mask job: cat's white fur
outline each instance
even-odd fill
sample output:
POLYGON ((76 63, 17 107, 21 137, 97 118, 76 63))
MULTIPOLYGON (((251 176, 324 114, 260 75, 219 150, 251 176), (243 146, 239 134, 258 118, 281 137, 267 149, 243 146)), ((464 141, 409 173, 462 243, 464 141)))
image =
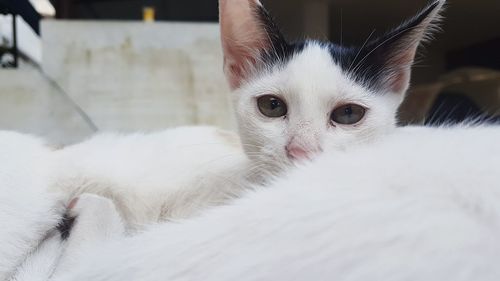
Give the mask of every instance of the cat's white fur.
POLYGON ((208 206, 218 205, 241 194, 248 187, 247 183, 258 170, 250 164, 234 134, 210 127, 186 127, 153 134, 139 134, 124 136, 113 134, 99 135, 85 142, 62 149, 52 148, 39 139, 31 136, 8 132, 0 132, 0 280, 46 280, 53 274, 57 264, 61 268, 71 267, 74 249, 86 245, 98 245, 104 241, 102 232, 116 232, 116 228, 106 222, 107 206, 103 206, 91 216, 85 214, 99 207, 99 203, 85 203, 83 193, 92 193, 112 199, 125 221, 128 232, 142 228, 144 224, 170 219, 178 219, 192 216, 208 206), (78 212, 72 211, 72 217, 78 216, 69 241, 63 241, 55 229, 62 219, 69 201, 79 195, 78 212))
POLYGON ((64 209, 56 196, 47 192, 47 186, 51 162, 49 161, 50 151, 42 141, 33 137, 7 132, 0 132, 0 280, 6 280, 14 274, 17 266, 21 264, 29 253, 35 249, 46 236, 59 222, 64 209))
MULTIPOLYGON (((60 232, 53 229, 49 232, 38 246, 33 248, 24 258, 22 262, 11 273, 12 278, 0 280, 21 281, 44 281, 55 278, 60 274, 66 272, 79 263, 81 254, 83 249, 98 248, 125 235, 126 231, 126 226, 119 214, 112 201, 100 196, 89 194, 84 194, 74 199, 68 208, 67 218, 76 218, 69 237, 63 241, 60 232)), ((57 202, 46 197, 46 202, 57 202)))
MULTIPOLYGON (((329 45, 312 41, 305 43, 303 48, 289 57, 286 62, 271 64, 251 73, 241 72, 236 77, 229 69, 246 65, 249 61, 260 62, 248 58, 246 51, 250 50, 251 55, 263 55, 265 48, 269 48, 270 35, 265 22, 256 9, 262 8, 258 0, 242 0, 234 1, 220 0, 222 41, 227 76, 233 89, 241 142, 231 134, 212 128, 181 128, 156 134, 123 136, 108 134, 96 136, 85 142, 50 152, 51 175, 46 184, 50 191, 63 195, 66 203, 72 198, 84 193, 96 194, 113 200, 131 230, 136 230, 146 224, 191 216, 206 206, 221 204, 229 198, 233 198, 248 187, 248 183, 264 183, 270 174, 276 174, 294 162, 287 151, 289 147, 298 147, 308 155, 332 148, 343 149, 353 144, 367 142, 394 129, 396 112, 409 82, 404 82, 405 87, 397 93, 390 87, 382 87, 375 91, 357 81, 343 69, 332 56, 329 45), (351 103, 362 105, 367 112, 360 122, 352 125, 331 124, 331 113, 338 106, 351 103), (288 112, 285 118, 270 118, 263 115, 257 107, 257 97, 270 93, 279 97, 287 104, 288 112)), ((410 31, 405 31, 399 40, 412 42, 386 59, 390 62, 402 54, 411 61, 418 44, 437 16, 444 2, 440 0, 424 19, 420 19, 410 31)), ((395 70, 409 75, 410 69, 395 70)))
POLYGON ((210 127, 182 127, 157 133, 125 135, 109 134, 101 134, 87 141, 53 152, 53 159, 55 167, 50 186, 51 191, 64 193, 67 201, 83 193, 92 193, 112 199, 132 230, 139 229, 145 224, 188 217, 207 206, 219 204, 237 196, 245 189, 247 180, 252 180, 255 169, 242 151, 240 142, 235 134, 210 127))
POLYGON ((176 218, 188 217, 209 204, 215 205, 235 196, 246 187, 246 182, 264 182, 269 172, 276 173, 293 162, 287 155, 286 146, 293 142, 309 149, 314 146, 318 151, 333 148, 342 149, 352 144, 369 141, 392 130, 395 124, 395 115, 403 95, 392 93, 373 93, 347 77, 331 58, 328 49, 318 43, 311 42, 282 69, 261 75, 247 83, 234 92, 237 113, 244 154, 238 139, 229 133, 211 128, 182 128, 154 134, 125 136, 108 134, 96 136, 87 141, 54 152, 57 169, 49 188, 53 191, 65 193, 68 200, 83 193, 93 193, 113 199, 127 221, 134 230, 145 224, 176 218), (368 110, 362 121, 354 126, 330 126, 330 113, 337 105, 355 103, 364 106, 368 110), (265 93, 274 93, 287 101, 289 113, 287 119, 269 119, 261 114, 256 105, 256 97, 265 93), (239 183, 240 189, 226 189, 227 183, 239 183))
POLYGON ((262 183, 270 174, 275 174, 293 162, 287 155, 286 147, 291 141, 307 147, 317 147, 321 150, 334 148, 342 149, 355 143, 367 142, 394 129, 396 112, 403 95, 373 93, 349 79, 331 59, 329 51, 318 43, 310 43, 304 50, 288 63, 284 69, 265 74, 249 82, 233 93, 235 97, 237 116, 240 125, 241 145, 236 135, 212 128, 181 128, 153 134, 118 135, 114 134, 98 135, 85 142, 54 151, 55 172, 50 187, 51 191, 65 193, 68 202, 72 197, 85 193, 97 194, 113 200, 132 229, 137 229, 145 224, 176 218, 190 217, 198 210, 208 205, 216 205, 236 196, 247 186, 247 182, 262 183), (336 106, 347 103, 361 104, 368 109, 363 121, 353 126, 331 126, 329 114, 336 106), (257 96, 271 92, 287 101, 289 112, 287 120, 265 118, 258 110, 255 100, 257 96), (231 183, 239 183, 229 188, 225 188, 231 183))
POLYGON ((154 227, 146 233, 116 241, 96 249, 78 252, 83 256, 76 266, 58 277, 56 281, 91 280, 123 281, 188 280, 223 281, 228 280, 382 280, 386 281, 413 280, 440 281, 498 280, 500 253, 500 167, 497 162, 500 157, 500 128, 413 128, 399 129, 393 134, 371 145, 350 148, 343 152, 333 151, 326 152, 312 163, 299 167, 267 187, 248 194, 231 205, 214 209, 195 219, 154 227))
MULTIPOLYGON (((141 229, 144 225, 166 220, 190 217, 209 206, 219 205, 238 196, 248 187, 247 180, 254 182, 253 175, 257 172, 243 152, 238 138, 232 133, 209 127, 184 127, 158 133, 129 135, 101 134, 85 142, 61 149, 52 148, 42 140, 32 136, 9 132, 0 132, 0 281, 18 274, 17 280, 24 280, 26 275, 37 276, 31 272, 45 271, 49 277, 52 270, 38 266, 36 261, 50 262, 44 258, 40 258, 38 247, 44 239, 51 241, 46 248, 53 250, 52 259, 56 264, 67 245, 57 246, 56 240, 62 240, 54 232, 66 212, 66 207, 71 199, 85 193, 96 194, 112 200, 126 224, 128 233, 141 229)), ((81 244, 79 237, 88 237, 93 231, 91 226, 80 235, 71 235, 72 244, 81 244)), ((99 225, 99 217, 93 216, 94 223, 99 225)), ((77 226, 82 224, 79 218, 77 226)))
MULTIPOLYGON (((139 230, 146 224, 162 221, 191 217, 208 206, 219 205, 249 189, 249 183, 264 183, 273 175, 294 162, 287 154, 288 145, 298 146, 308 153, 334 149, 346 149, 350 146, 373 140, 392 131, 394 127, 396 110, 404 95, 408 82, 404 82, 403 90, 395 92, 389 87, 373 92, 344 73, 332 58, 327 45, 309 41, 302 50, 294 55, 286 64, 271 66, 240 79, 235 88, 234 73, 226 72, 234 91, 239 126, 244 153, 240 143, 230 135, 212 128, 182 128, 157 134, 128 136, 108 135, 97 136, 85 142, 62 149, 52 149, 36 139, 26 136, 3 133, 5 143, 0 149, 7 157, 1 161, 3 173, 0 183, 6 192, 2 196, 8 201, 10 192, 15 189, 26 190, 29 197, 18 196, 4 206, 6 226, 1 234, 0 261, 6 261, 0 269, 0 276, 27 276, 37 271, 35 264, 44 260, 36 249, 39 241, 49 233, 47 244, 52 257, 44 262, 62 260, 62 268, 70 267, 72 257, 69 253, 80 237, 101 237, 98 230, 107 230, 101 227, 90 227, 71 234, 70 240, 59 247, 50 232, 57 224, 71 199, 85 193, 95 194, 111 199, 124 220, 128 230, 139 230), (368 110, 362 121, 352 126, 331 126, 330 114, 335 107, 347 103, 356 103, 364 106, 368 110), (256 98, 264 94, 272 94, 280 97, 287 103, 289 112, 286 118, 265 119, 256 106, 256 98), (15 212, 15 206, 32 206, 33 210, 15 212), (47 199, 31 204, 36 198, 47 199), (16 220, 22 220, 28 218, 16 226, 16 220), (10 161, 17 155, 21 155, 14 161, 10 161)), ((240 39, 250 40, 246 48, 262 48, 262 40, 269 40, 266 36, 251 36, 266 33, 253 8, 261 4, 255 0, 226 1, 221 0, 222 38, 226 61, 247 64, 246 58, 239 58, 232 48, 241 43, 240 39), (244 21, 250 25, 239 26, 237 21, 244 21), (228 26, 234 29, 230 32, 224 32, 228 26)), ((408 35, 414 44, 407 49, 409 59, 445 1, 440 1, 428 18, 408 35)), ((80 230, 82 221, 77 220, 75 228, 80 230)), ((97 226, 102 217, 94 216, 97 226)), ((84 209, 80 209, 79 215, 84 217, 84 209)), ((50 270, 45 273, 51 276, 54 272, 50 270)), ((260 53, 255 49, 252 54, 260 53)))

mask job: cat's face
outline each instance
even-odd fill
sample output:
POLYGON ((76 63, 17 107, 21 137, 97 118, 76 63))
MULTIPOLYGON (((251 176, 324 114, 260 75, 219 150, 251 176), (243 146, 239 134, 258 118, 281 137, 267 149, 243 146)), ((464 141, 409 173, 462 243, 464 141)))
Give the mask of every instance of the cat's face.
POLYGON ((370 40, 362 47, 344 47, 333 44, 308 41, 292 44, 285 40, 258 0, 220 0, 221 25, 226 75, 234 93, 238 122, 243 144, 249 156, 263 164, 283 164, 311 158, 321 151, 333 148, 342 148, 348 145, 369 140, 394 128, 397 110, 409 85, 410 69, 419 43, 436 19, 444 1, 436 1, 414 18, 395 30, 380 38, 370 40))
POLYGON ((260 73, 235 91, 237 116, 241 134, 246 150, 251 157, 256 157, 263 161, 267 160, 285 162, 310 158, 315 154, 329 148, 340 148, 346 145, 369 139, 394 127, 396 111, 403 95, 392 93, 383 94, 363 86, 345 75, 344 70, 332 59, 329 49, 311 41, 306 45, 285 64, 260 73))

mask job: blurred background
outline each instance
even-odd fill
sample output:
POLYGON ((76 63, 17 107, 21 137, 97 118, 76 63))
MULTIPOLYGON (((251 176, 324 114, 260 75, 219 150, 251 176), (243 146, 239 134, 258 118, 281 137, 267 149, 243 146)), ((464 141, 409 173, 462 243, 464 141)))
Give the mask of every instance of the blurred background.
MULTIPOLYGON (((217 0, 0 0, 0 128, 39 134, 54 142, 64 144, 78 141, 98 131, 152 131, 181 125, 202 124, 215 125, 229 129, 235 128, 231 104, 231 98, 222 73, 222 54, 220 48, 217 22, 218 18, 217 0)), ((400 111, 400 124, 434 124, 459 122, 469 118, 482 118, 490 122, 499 122, 500 96, 500 0, 449 0, 442 32, 436 35, 435 41, 423 48, 414 69, 411 89, 400 111)), ((264 3, 274 16, 290 40, 310 37, 348 44, 362 44, 370 33, 380 34, 395 26, 427 4, 427 0, 402 1, 398 0, 265 0, 264 3)))

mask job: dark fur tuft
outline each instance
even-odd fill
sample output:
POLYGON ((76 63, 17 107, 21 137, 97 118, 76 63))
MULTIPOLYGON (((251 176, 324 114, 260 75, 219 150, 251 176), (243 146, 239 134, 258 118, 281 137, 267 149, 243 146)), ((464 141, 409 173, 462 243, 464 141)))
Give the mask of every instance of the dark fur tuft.
POLYGON ((70 237, 70 233, 75 221, 75 218, 72 218, 67 215, 64 215, 61 221, 57 227, 57 229, 60 233, 61 237, 61 239, 65 240, 70 237))
POLYGON ((289 43, 285 38, 279 28, 276 24, 274 20, 268 12, 263 6, 258 6, 256 12, 269 38, 271 45, 271 49, 265 50, 264 51, 261 56, 262 61, 267 65, 273 65, 277 63, 285 63, 291 59, 294 55, 301 52, 305 46, 305 42, 289 43))
POLYGON ((414 57, 410 59, 408 64, 398 64, 390 61, 393 57, 399 53, 407 52, 411 53, 412 49, 416 50, 420 43, 428 38, 432 32, 437 29, 437 24, 440 19, 439 12, 445 1, 439 0, 431 3, 413 18, 405 22, 397 28, 387 33, 381 37, 369 41, 365 46, 353 48, 344 49, 340 51, 338 46, 334 45, 330 48, 332 55, 341 65, 344 70, 354 79, 375 91, 388 87, 384 83, 393 75, 398 72, 407 71, 409 72, 413 62, 414 57), (340 59, 339 54, 343 56, 340 59))

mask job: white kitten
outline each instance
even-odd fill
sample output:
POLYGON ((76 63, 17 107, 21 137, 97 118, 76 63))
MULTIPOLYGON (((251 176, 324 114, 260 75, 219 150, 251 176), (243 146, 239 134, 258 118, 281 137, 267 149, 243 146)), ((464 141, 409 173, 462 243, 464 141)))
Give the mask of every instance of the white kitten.
MULTIPOLYGON (((222 204, 250 187, 247 182, 265 183, 271 175, 281 171, 283 167, 310 158, 320 151, 332 149, 344 149, 354 144, 372 140, 394 129, 396 111, 409 84, 410 70, 419 43, 433 27, 444 1, 437 1, 397 29, 360 47, 347 47, 312 41, 291 44, 285 40, 258 0, 220 0, 221 31, 225 62, 225 71, 234 94, 241 139, 245 153, 233 138, 212 128, 183 128, 158 134, 126 136, 101 135, 83 143, 53 152, 33 139, 45 160, 28 164, 43 168, 43 178, 30 187, 41 193, 44 188, 51 190, 56 195, 63 194, 63 202, 67 203, 72 197, 85 193, 97 194, 112 199, 130 229, 135 230, 149 223, 192 216, 207 206, 222 204)), ((29 237, 15 258, 1 270, 7 274, 36 243, 43 231, 27 226, 8 233, 0 233, 0 239, 9 241, 20 231, 29 232, 33 230, 38 236, 29 237)), ((25 136, 19 136, 19 140, 11 138, 9 155, 18 150, 28 157, 19 159, 19 165, 2 160, 2 166, 15 171, 30 161, 30 151, 24 151, 25 136)), ((24 178, 31 178, 30 171, 19 170, 19 183, 13 178, 0 179, 1 189, 7 181, 7 193, 15 187, 25 188, 24 178)), ((55 207, 45 212, 35 212, 38 216, 49 213, 51 221, 40 220, 41 228, 46 231, 55 227, 54 218, 63 216, 61 210, 55 207)), ((51 198, 39 208, 58 205, 51 198)), ((1 251, 11 254, 8 244, 2 242, 1 251)), ((22 220, 24 213, 18 212, 18 219, 22 220)), ((30 261, 38 260, 36 254, 30 261)))
POLYGON ((402 129, 374 144, 348 149, 343 152, 329 151, 313 162, 297 169, 268 187, 251 193, 230 205, 216 208, 200 217, 175 224, 165 224, 151 229, 143 234, 117 241, 97 249, 80 252, 84 258, 58 277, 57 281, 94 280, 118 281, 193 280, 217 281, 242 280, 347 280, 351 281, 374 280, 394 281, 407 280, 497 281, 499 277, 500 237, 500 165, 500 128, 496 128, 454 129, 410 128, 402 129))
POLYGON ((237 140, 215 129, 203 128, 184 128, 152 135, 114 136, 109 135, 99 136, 81 144, 56 152, 58 167, 51 190, 62 191, 70 197, 85 193, 93 193, 112 199, 133 230, 145 224, 172 219, 189 217, 207 206, 220 204, 239 195, 249 183, 261 183, 292 163, 313 157, 318 152, 332 148, 342 149, 353 144, 372 140, 394 129, 396 111, 408 87, 411 67, 418 45, 433 27, 444 1, 436 1, 400 27, 380 38, 374 38, 361 47, 347 47, 313 41, 288 43, 258 0, 222 1, 220 5, 222 45, 224 50, 225 72, 233 91, 244 155, 237 140))

